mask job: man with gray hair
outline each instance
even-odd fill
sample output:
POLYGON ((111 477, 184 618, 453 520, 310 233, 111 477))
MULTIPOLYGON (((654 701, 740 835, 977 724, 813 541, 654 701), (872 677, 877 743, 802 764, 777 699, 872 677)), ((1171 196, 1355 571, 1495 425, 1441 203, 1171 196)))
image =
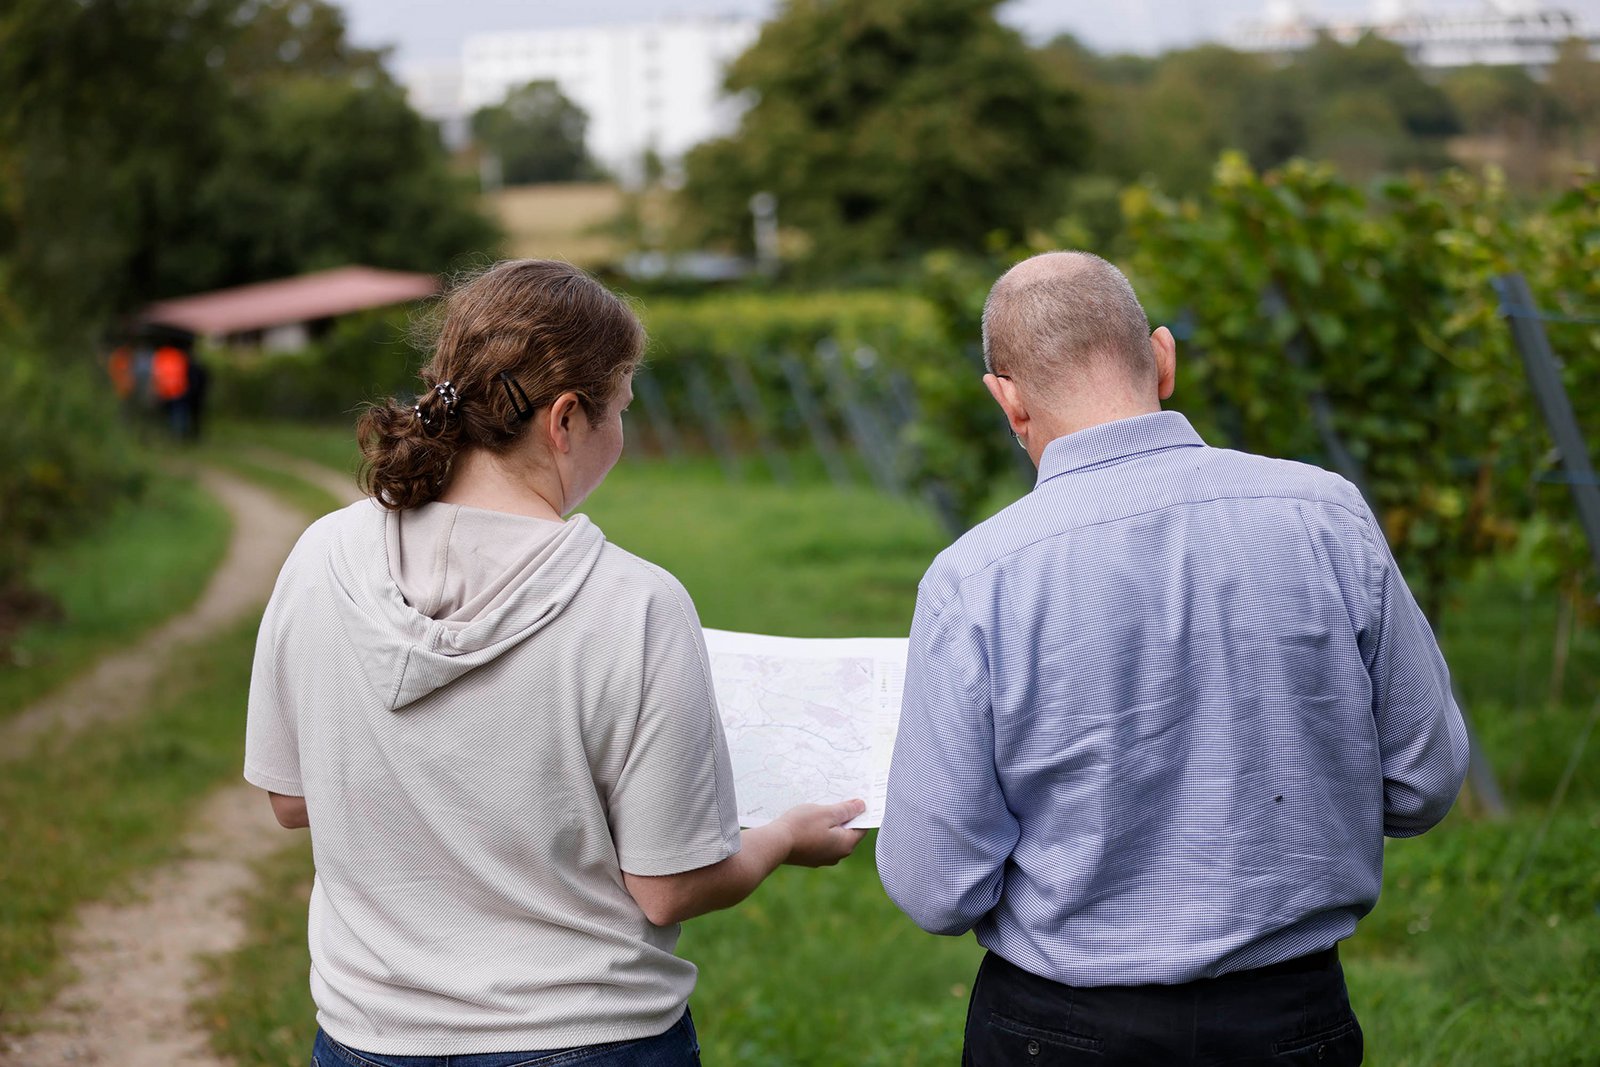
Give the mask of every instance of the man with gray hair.
POLYGON ((1364 1050, 1335 949, 1379 897, 1384 838, 1419 835, 1447 814, 1466 772, 1467 739, 1441 654, 1364 500, 1350 483, 1318 468, 1208 447, 1181 414, 1160 409, 1175 387, 1175 341, 1165 326, 1153 332, 1126 277, 1089 253, 1050 253, 1019 263, 993 286, 983 313, 986 385, 1039 472, 1033 492, 959 539, 932 564, 919 588, 900 724, 877 855, 885 890, 924 930, 957 936, 972 928, 988 951, 974 984, 965 1032, 965 1064, 1360 1064, 1364 1050))

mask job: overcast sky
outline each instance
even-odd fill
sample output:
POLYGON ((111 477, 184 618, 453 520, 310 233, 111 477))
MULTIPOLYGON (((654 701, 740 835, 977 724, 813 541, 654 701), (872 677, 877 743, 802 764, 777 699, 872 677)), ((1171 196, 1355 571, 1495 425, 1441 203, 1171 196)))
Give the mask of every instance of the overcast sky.
MULTIPOLYGON (((353 37, 363 45, 393 45, 397 62, 459 58, 462 39, 470 33, 648 21, 667 15, 739 14, 764 18, 778 7, 776 0, 455 0, 336 0, 348 13, 353 37)), ((1002 18, 1038 40, 1068 31, 1100 50, 1153 51, 1223 34, 1241 22, 1260 18, 1266 7, 1264 0, 1115 0, 1090 4, 1080 0, 1010 0, 1002 9, 1002 18)), ((1373 8, 1373 0, 1312 0, 1306 7, 1326 17, 1356 16, 1373 8)), ((1560 0, 1554 5, 1573 12, 1591 29, 1600 23, 1600 0, 1560 0)), ((1425 10, 1470 10, 1486 6, 1489 0, 1423 0, 1425 10)))

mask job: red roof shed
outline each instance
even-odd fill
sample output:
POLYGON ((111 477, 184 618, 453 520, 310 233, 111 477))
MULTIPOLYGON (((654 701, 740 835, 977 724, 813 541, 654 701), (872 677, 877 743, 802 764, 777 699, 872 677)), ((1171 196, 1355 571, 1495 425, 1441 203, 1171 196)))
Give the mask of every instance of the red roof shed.
POLYGON ((437 278, 429 274, 398 272, 362 266, 349 266, 293 277, 156 302, 146 307, 139 317, 145 323, 178 327, 206 337, 220 338, 324 320, 349 313, 395 305, 433 296, 441 289, 437 278))

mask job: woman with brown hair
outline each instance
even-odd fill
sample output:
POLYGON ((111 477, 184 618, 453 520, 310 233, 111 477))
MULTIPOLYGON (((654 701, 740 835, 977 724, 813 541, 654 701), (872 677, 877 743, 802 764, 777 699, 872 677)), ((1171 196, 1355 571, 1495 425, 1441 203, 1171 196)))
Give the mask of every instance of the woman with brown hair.
POLYGON ((610 471, 623 447, 621 419, 644 344, 642 327, 620 300, 581 271, 556 261, 503 262, 452 292, 419 399, 370 407, 358 425, 371 499, 325 517, 309 528, 286 563, 261 626, 249 702, 245 778, 266 790, 282 825, 311 827, 317 874, 309 920, 318 1067, 593 1065, 698 1063, 698 1045, 686 1006, 697 969, 673 954, 681 920, 737 903, 780 864, 836 864, 863 836, 843 826, 864 808, 859 802, 797 807, 769 826, 742 832, 695 606, 672 575, 612 545, 576 508, 610 471))

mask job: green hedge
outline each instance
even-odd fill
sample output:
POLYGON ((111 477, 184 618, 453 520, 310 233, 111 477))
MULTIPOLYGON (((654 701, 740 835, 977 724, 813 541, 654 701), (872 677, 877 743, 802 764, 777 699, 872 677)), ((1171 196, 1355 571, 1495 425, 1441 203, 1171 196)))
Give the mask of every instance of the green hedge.
POLYGON ((16 331, 0 330, 0 395, 10 400, 0 423, 0 509, 0 597, 15 589, 25 576, 30 550, 108 514, 118 499, 139 491, 145 471, 132 449, 108 385, 87 353, 54 353, 16 331))
POLYGON ((339 321, 329 334, 301 351, 277 353, 208 352, 203 355, 213 374, 213 403, 220 412, 259 419, 321 421, 350 420, 363 403, 390 395, 409 395, 415 392, 416 374, 427 354, 413 342, 412 313, 400 309, 354 315, 339 321))

